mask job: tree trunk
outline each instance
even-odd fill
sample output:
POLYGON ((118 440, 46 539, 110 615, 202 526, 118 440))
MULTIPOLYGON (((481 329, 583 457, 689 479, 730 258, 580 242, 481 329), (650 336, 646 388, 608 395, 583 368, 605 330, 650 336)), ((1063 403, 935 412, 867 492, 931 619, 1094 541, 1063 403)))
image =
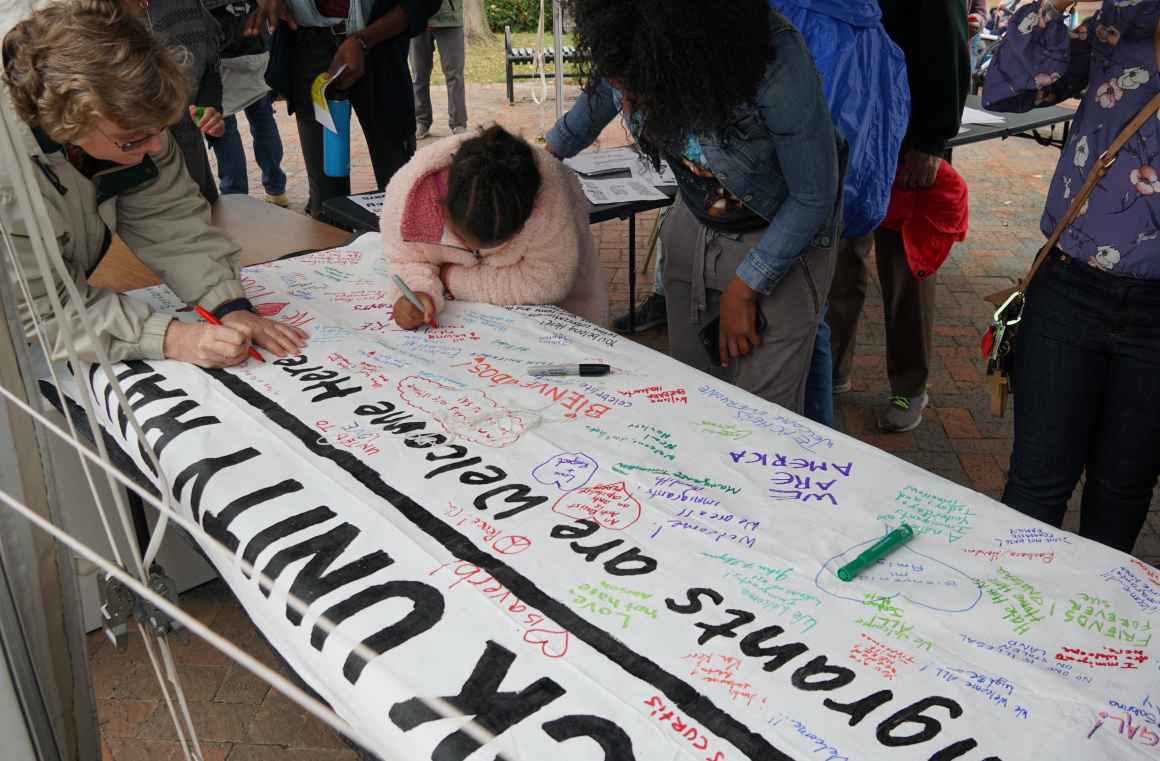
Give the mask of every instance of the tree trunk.
POLYGON ((485 0, 460 0, 463 4, 464 26, 465 37, 471 41, 495 42, 495 38, 489 28, 484 5, 485 0))

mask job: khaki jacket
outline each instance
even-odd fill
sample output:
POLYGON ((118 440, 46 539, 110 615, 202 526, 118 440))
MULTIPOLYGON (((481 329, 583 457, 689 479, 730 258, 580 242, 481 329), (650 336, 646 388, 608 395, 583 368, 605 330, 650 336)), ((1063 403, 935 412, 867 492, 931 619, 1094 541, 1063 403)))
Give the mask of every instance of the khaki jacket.
MULTIPOLYGON (((62 258, 84 301, 85 319, 112 360, 163 359, 163 339, 172 315, 156 312, 147 304, 106 289, 91 288, 87 280, 109 248, 112 231, 187 304, 199 304, 210 310, 245 295, 239 278, 239 246, 210 224, 210 208, 187 173, 180 151, 168 131, 162 133, 162 150, 138 165, 101 170, 89 180, 72 166, 59 146, 36 129, 29 144, 35 174, 55 232, 62 258)), ((13 236, 14 247, 30 282, 33 305, 47 327, 47 353, 53 360, 68 357, 32 248, 24 219, 11 192, 12 172, 0 173, 0 219, 13 236)), ((57 286, 75 337, 76 349, 82 360, 97 361, 96 347, 81 329, 62 283, 57 286)), ((28 306, 22 301, 19 312, 27 337, 36 338, 28 306)))

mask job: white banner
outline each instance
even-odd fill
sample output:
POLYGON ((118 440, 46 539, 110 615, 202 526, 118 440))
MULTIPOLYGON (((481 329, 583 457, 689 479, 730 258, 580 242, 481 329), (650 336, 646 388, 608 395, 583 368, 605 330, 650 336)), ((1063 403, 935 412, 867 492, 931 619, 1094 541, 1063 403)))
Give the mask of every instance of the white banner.
MULTIPOLYGON (((705 759, 929 760, 1154 758, 1160 750, 1152 624, 1160 610, 1160 572, 1122 554, 1026 518, 988 499, 550 307, 507 308, 451 302, 437 329, 405 332, 395 328, 383 294, 386 270, 376 235, 352 247, 247 269, 246 291, 262 313, 306 328, 313 337, 302 356, 215 372, 170 362, 129 362, 120 377, 184 511, 277 583, 266 591, 222 558, 218 568, 260 629, 301 677, 344 717, 380 741, 381 757, 420 759, 705 759), (903 521, 917 531, 912 542, 845 584, 835 569, 903 521), (414 699, 419 694, 448 699, 498 737, 484 748, 414 699), (528 366, 546 362, 607 362, 614 372, 603 378, 532 378, 528 366), (304 621, 286 609, 287 590, 311 603, 304 621), (350 652, 354 641, 382 654, 367 663, 350 652), (339 622, 331 637, 313 626, 319 614, 339 622)), ((101 422, 147 473, 136 439, 114 415, 101 422)), ((102 403, 111 398, 103 379, 88 368, 83 376, 102 403)), ((180 306, 165 288, 141 293, 161 306, 180 306)))

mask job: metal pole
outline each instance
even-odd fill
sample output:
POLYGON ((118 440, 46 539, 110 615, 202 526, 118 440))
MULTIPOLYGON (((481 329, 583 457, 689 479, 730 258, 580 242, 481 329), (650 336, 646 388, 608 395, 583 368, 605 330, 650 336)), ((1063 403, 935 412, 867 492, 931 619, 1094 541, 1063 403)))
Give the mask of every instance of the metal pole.
POLYGON ((553 30, 555 53, 554 57, 555 69, 554 73, 555 83, 555 103, 556 119, 559 120, 563 116, 564 88, 562 29, 562 11, 561 0, 553 0, 553 30))

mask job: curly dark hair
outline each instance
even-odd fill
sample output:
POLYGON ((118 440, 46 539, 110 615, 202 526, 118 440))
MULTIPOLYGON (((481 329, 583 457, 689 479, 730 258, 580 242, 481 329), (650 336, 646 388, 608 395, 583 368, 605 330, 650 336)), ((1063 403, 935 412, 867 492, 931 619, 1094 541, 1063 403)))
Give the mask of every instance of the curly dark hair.
POLYGON ((630 95, 632 112, 639 123, 641 149, 656 164, 662 145, 675 145, 686 133, 708 132, 727 125, 737 104, 752 101, 774 53, 769 31, 770 8, 767 0, 668 0, 660 4, 654 0, 575 0, 576 46, 588 53, 589 62, 580 64, 586 87, 591 94, 604 78, 612 80, 630 95))
POLYGON ((486 248, 505 241, 517 233, 531 215, 542 182, 533 151, 527 142, 496 124, 462 143, 452 159, 448 180, 446 207, 458 229, 471 235, 486 248))

